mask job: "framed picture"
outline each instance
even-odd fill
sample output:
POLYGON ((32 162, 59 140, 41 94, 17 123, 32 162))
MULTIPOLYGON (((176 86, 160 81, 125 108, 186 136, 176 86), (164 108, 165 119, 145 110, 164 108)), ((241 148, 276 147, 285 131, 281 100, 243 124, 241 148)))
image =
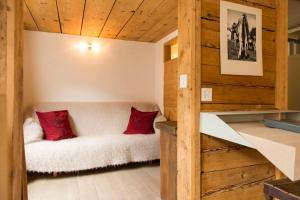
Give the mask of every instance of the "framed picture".
POLYGON ((263 76, 262 49, 262 13, 261 9, 251 7, 233 3, 224 1, 221 1, 220 6, 220 43, 221 65, 221 74, 240 75, 263 76))

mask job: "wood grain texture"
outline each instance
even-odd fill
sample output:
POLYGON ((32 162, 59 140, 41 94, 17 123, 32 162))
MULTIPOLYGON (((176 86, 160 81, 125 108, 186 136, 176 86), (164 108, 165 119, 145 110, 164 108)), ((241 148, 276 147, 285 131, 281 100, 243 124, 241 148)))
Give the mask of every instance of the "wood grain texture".
POLYGON ((287 109, 288 107, 288 45, 287 41, 288 35, 288 0, 276 0, 277 14, 276 22, 277 27, 276 38, 276 48, 277 52, 276 59, 276 72, 277 70, 276 79, 276 99, 275 104, 276 108, 281 109, 287 109))
POLYGON ((7 68, 6 64, 7 54, 7 14, 6 9, 7 5, 7 1, 0 1, 0 126, 1 130, 0 135, 0 159, 1 163, 0 168, 0 177, 1 175, 0 184, 0 199, 8 199, 10 200, 12 195, 10 191, 11 191, 11 184, 10 175, 11 171, 10 167, 9 142, 8 144, 9 139, 9 135, 7 134, 6 127, 7 123, 6 108, 7 101, 6 94, 7 78, 6 74, 7 68))
POLYGON ((1 167, 0 194, 0 199, 14 200, 27 199, 26 192, 27 185, 24 167, 24 147, 22 129, 22 82, 23 72, 22 68, 23 62, 23 10, 23 1, 15 0, 6 0, 0 2, 1 17, 0 20, 0 34, 1 38, 0 51, 1 52, 0 57, 1 80, 0 107, 1 111, 0 118, 1 122, 0 127, 2 131, 0 135, 1 147, 0 151, 1 167))
POLYGON ((176 8, 173 8, 167 15, 156 24, 149 30, 139 38, 139 41, 150 42, 156 42, 160 40, 162 38, 166 36, 170 33, 176 30, 178 26, 178 13, 176 8))
POLYGON ((202 168, 203 172, 209 172, 223 170, 227 170, 229 169, 245 167, 258 164, 265 164, 270 162, 258 152, 256 150, 244 147, 243 148, 239 148, 225 149, 214 151, 209 151, 202 153, 202 168))
POLYGON ((275 97, 275 92, 274 88, 270 87, 246 87, 242 86, 222 85, 204 85, 203 83, 202 87, 205 88, 212 88, 213 90, 213 102, 211 103, 224 104, 257 104, 270 105, 274 105, 275 97))
POLYGON ((103 29, 100 35, 102 37, 112 38, 116 38, 119 33, 127 23, 132 17, 139 7, 143 1, 144 0, 130 0, 132 1, 124 0, 117 0, 113 7, 111 12, 103 29))
POLYGON ((38 29, 38 28, 27 6, 28 5, 24 5, 24 27, 26 30, 37 31, 38 29))
POLYGON ((245 104, 202 104, 201 106, 203 112, 214 111, 238 111, 236 110, 243 111, 260 110, 274 110, 275 108, 275 106, 273 105, 263 105, 245 104))
MULTIPOLYGON (((173 10, 177 10, 177 1, 171 0, 155 0, 157 1, 149 0, 144 0, 144 2, 143 3, 135 13, 131 19, 126 25, 122 31, 121 31, 117 37, 117 38, 122 39, 126 38, 129 39, 133 40, 137 40, 145 34, 150 30, 163 19, 173 10)), ((177 29, 177 23, 175 23, 176 27, 177 29)))
POLYGON ((177 175, 176 177, 177 171, 177 136, 166 132, 162 130, 160 136, 160 154, 161 156, 160 163, 161 191, 161 199, 166 200, 177 200, 177 175))
MULTIPOLYGON (((220 49, 204 47, 202 47, 202 55, 201 53, 202 59, 202 65, 207 65, 220 66, 220 49)), ((276 60, 274 56, 264 55, 263 56, 263 65, 264 71, 271 71, 275 72, 276 68, 276 60)))
MULTIPOLYGON (((268 30, 275 31, 276 27, 276 25, 274 22, 274 18, 276 18, 276 10, 272 8, 264 6, 262 1, 258 3, 254 3, 246 0, 229 0, 230 2, 242 4, 248 6, 255 7, 261 9, 262 9, 262 25, 264 29, 268 30)), ((212 0, 203 0, 202 13, 202 18, 219 21, 220 15, 220 1, 218 0, 210 1, 212 0)))
POLYGON ((40 31, 46 32, 50 32, 59 33, 61 32, 58 15, 56 3, 56 0, 50 0, 46 1, 42 0, 25 0, 26 3, 40 31))
POLYGON ((178 36, 179 54, 179 62, 178 79, 181 74, 186 74, 188 77, 188 84, 187 88, 179 89, 178 93, 177 108, 178 119, 177 146, 178 172, 177 179, 178 183, 177 187, 178 193, 178 199, 183 200, 196 200, 200 199, 200 192, 201 182, 200 178, 201 172, 201 152, 200 154, 201 144, 199 130, 200 94, 201 78, 201 15, 201 1, 197 0, 178 0, 178 14, 179 32, 178 36))
POLYGON ((37 30, 45 32, 51 32, 98 37, 107 37, 107 38, 148 42, 155 42, 161 39, 168 34, 177 29, 178 25, 178 14, 177 9, 178 5, 177 0, 100 0, 40 0, 24 0, 28 6, 24 9, 25 19, 25 30, 37 30), (36 28, 33 22, 36 22, 36 28))
POLYGON ((222 170, 208 173, 204 173, 202 176, 202 194, 205 195, 211 194, 219 191, 222 190, 243 185, 248 184, 266 179, 273 178, 274 176, 274 166, 269 163, 266 164, 249 166, 248 166, 240 168, 236 168, 227 170, 222 170))
POLYGON ((205 134, 201 134, 202 140, 201 138, 202 144, 201 143, 202 151, 202 152, 211 151, 226 149, 231 148, 241 148, 242 146, 238 144, 234 143, 224 140, 213 137, 205 134))
POLYGON ((227 199, 234 200, 265 200, 265 197, 263 191, 263 183, 268 180, 270 180, 271 179, 267 179, 256 182, 249 184, 244 185, 228 189, 222 190, 218 192, 208 195, 202 196, 201 200, 223 200, 227 199))
POLYGON ((164 65, 164 114, 168 120, 176 121, 177 119, 177 101, 178 73, 178 59, 174 59, 172 60, 166 61, 164 65))
POLYGON ((60 20, 62 31, 62 33, 67 34, 75 34, 80 35, 81 33, 81 28, 84 11, 85 4, 85 0, 57 0, 57 4, 60 20))
POLYGON ((98 37, 103 28, 112 8, 114 4, 115 0, 104 0, 100 1, 94 0, 87 0, 85 9, 83 22, 82 26, 81 35, 88 36, 93 36, 98 37))

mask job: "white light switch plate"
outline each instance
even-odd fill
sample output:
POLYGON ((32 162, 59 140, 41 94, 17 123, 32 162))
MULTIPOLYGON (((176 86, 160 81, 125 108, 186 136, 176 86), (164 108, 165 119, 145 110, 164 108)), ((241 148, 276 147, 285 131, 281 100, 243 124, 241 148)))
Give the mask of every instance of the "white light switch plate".
POLYGON ((211 102, 212 100, 212 88, 202 88, 201 91, 201 100, 207 102, 211 102))
POLYGON ((188 78, 187 74, 183 74, 181 75, 180 76, 180 86, 179 86, 181 89, 189 87, 188 86, 188 78))

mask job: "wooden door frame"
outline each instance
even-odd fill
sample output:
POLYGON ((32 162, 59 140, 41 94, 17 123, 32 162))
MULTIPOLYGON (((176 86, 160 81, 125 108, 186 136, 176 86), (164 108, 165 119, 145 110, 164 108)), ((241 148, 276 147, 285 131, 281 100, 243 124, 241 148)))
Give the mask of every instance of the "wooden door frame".
POLYGON ((187 75, 188 83, 187 88, 178 89, 177 104, 177 161, 178 166, 177 185, 177 195, 180 200, 200 200, 201 176, 201 159, 200 148, 201 146, 199 126, 200 114, 200 99, 201 77, 201 0, 178 0, 178 36, 179 58, 178 80, 182 74, 187 75))
POLYGON ((1 70, 0 79, 1 111, 0 115, 1 121, 0 127, 2 131, 0 135, 1 145, 2 145, 0 155, 1 162, 5 163, 5 167, 1 172, 2 179, 0 181, 0 199, 15 200, 27 200, 27 181, 24 154, 24 144, 22 131, 23 117, 22 109, 23 77, 23 29, 24 25, 23 20, 23 1, 19 0, 0 0, 0 9, 1 13, 0 26, 1 43, 0 48, 0 72, 1 70))

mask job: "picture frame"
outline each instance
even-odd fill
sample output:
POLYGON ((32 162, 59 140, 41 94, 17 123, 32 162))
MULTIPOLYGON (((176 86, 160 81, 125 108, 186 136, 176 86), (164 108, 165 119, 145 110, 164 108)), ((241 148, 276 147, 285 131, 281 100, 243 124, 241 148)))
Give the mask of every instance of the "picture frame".
POLYGON ((262 10, 257 8, 252 7, 229 2, 225 1, 220 1, 220 45, 221 67, 221 74, 236 75, 263 76, 262 45, 262 10))

